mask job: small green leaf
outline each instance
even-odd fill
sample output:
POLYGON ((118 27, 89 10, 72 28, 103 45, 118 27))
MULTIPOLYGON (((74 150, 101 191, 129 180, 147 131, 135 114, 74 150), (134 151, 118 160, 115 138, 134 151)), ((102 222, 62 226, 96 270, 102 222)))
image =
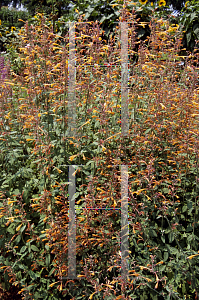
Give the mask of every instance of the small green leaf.
POLYGON ((31 249, 34 251, 39 251, 39 250, 35 245, 31 245, 31 249))
POLYGON ((40 239, 46 237, 46 234, 41 234, 39 237, 40 239))
POLYGON ((45 244, 45 247, 47 251, 51 248, 49 246, 45 244))
POLYGON ((159 265, 159 271, 164 271, 166 267, 166 265, 159 265))
POLYGON ((165 236, 163 236, 165 235, 161 236, 161 239, 164 244, 165 242, 165 236))
POLYGON ((46 262, 47 268, 50 264, 50 254, 47 254, 46 258, 46 262))
POLYGON ((31 270, 29 270, 29 274, 32 279, 35 280, 38 276, 39 278, 39 275, 35 273, 31 270))
POLYGON ((199 39, 199 24, 195 24, 193 27, 194 34, 196 35, 197 39, 199 39))
POLYGON ((27 246, 23 246, 20 251, 20 253, 26 252, 25 251, 27 248, 27 246))
POLYGON ((170 250, 171 254, 176 254, 180 251, 178 249, 170 246, 168 246, 169 250, 170 250))
POLYGON ((16 239, 15 240, 16 244, 18 244, 21 240, 21 235, 18 235, 16 239))
POLYGON ((168 252, 164 252, 164 261, 168 261, 167 260, 169 256, 168 252))
POLYGON ((144 29, 140 29, 137 34, 138 38, 138 39, 142 37, 143 37, 146 32, 144 29))
POLYGON ((182 208, 182 212, 184 213, 187 209, 187 205, 184 205, 182 208))
POLYGON ((11 223, 7 229, 8 232, 14 235, 15 231, 14 233, 13 225, 15 224, 11 223))
POLYGON ((193 230, 193 227, 189 224, 186 230, 186 232, 189 232, 193 230))
POLYGON ((106 18, 104 15, 100 20, 100 23, 102 23, 106 18))
POLYGON ((186 34, 187 44, 191 43, 190 42, 192 33, 190 29, 186 34))
POLYGON ((145 131, 145 135, 149 133, 151 130, 151 128, 149 128, 145 131))
POLYGON ((51 276, 56 269, 57 268, 52 268, 51 271, 50 271, 48 276, 51 276))
POLYGON ((198 17, 197 13, 195 12, 194 11, 191 15, 190 19, 190 23, 196 18, 198 17))
POLYGON ((187 205, 188 209, 190 210, 192 207, 192 202, 190 200, 187 205))
POLYGON ((174 240, 174 236, 173 232, 170 232, 168 236, 169 238, 169 243, 172 243, 174 240))
POLYGON ((24 225, 20 228, 20 232, 22 233, 25 229, 26 228, 26 224, 24 225))

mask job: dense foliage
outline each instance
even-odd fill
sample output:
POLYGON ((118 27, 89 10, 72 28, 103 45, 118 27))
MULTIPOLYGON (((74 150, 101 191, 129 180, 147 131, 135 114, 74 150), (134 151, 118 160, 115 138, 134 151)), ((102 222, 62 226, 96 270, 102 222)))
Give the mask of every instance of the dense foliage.
POLYGON ((24 20, 28 19, 29 15, 26 11, 18 11, 17 9, 5 7, 2 7, 0 11, 1 26, 2 24, 4 27, 8 27, 10 29, 12 26, 20 28, 20 27, 25 24, 21 21, 18 20, 20 19, 24 20))
MULTIPOLYGON (((56 26, 56 21, 65 21, 72 20, 77 21, 81 15, 84 21, 94 21, 98 20, 101 24, 101 27, 104 31, 104 38, 108 39, 114 32, 117 25, 117 20, 120 15, 120 11, 123 5, 131 12, 137 15, 141 22, 149 22, 152 13, 158 18, 164 17, 169 18, 173 21, 170 22, 180 25, 179 29, 183 33, 183 48, 193 51, 194 47, 196 46, 195 41, 198 37, 198 1, 194 0, 185 2, 180 0, 171 1, 167 0, 148 1, 148 0, 131 1, 115 0, 110 1, 104 0, 91 2, 86 0, 82 1, 66 1, 60 0, 56 1, 52 0, 45 0, 37 1, 33 0, 29 1, 24 0, 20 1, 15 0, 13 3, 14 8, 22 3, 27 10, 27 12, 9 8, 3 6, 0 10, 0 18, 4 26, 20 28, 23 24, 20 20, 26 21, 27 19, 31 22, 34 15, 38 12, 47 15, 52 21, 54 30, 56 26), (178 14, 174 16, 173 13, 173 9, 177 9, 178 14)), ((138 29, 137 35, 144 40, 150 34, 148 25, 138 29)), ((1 40, 7 38, 4 34, 1 40)), ((7 4, 11 4, 9 0, 7 4)))
POLYGON ((193 0, 195 1, 187 1, 185 6, 183 10, 182 11, 183 13, 179 21, 182 27, 182 31, 184 32, 183 45, 183 46, 192 51, 196 46, 196 44, 198 49, 198 45, 196 42, 199 38, 199 5, 198 1, 193 0))
MULTIPOLYGON (((137 64, 130 63, 129 86, 129 132, 127 136, 121 135, 121 77, 120 64, 121 40, 119 27, 108 44, 102 39, 102 33, 98 23, 77 25, 76 46, 76 74, 77 136, 68 137, 68 71, 69 59, 68 29, 65 38, 53 31, 53 23, 41 14, 36 15, 34 24, 26 23, 19 33, 20 38, 17 42, 18 74, 13 68, 13 63, 6 57, 9 67, 6 78, 1 76, 0 97, 0 192, 0 258, 2 281, 6 288, 13 284, 19 287, 23 299, 61 299, 65 296, 78 299, 197 299, 199 287, 198 248, 199 233, 198 206, 198 130, 199 101, 197 55, 184 57, 184 68, 180 63, 182 58, 179 54, 182 44, 182 37, 176 25, 167 20, 152 15, 149 23, 150 35, 144 44, 136 34, 136 29, 147 25, 139 22, 125 7, 121 11, 121 21, 129 21, 129 62, 137 50, 137 64), (69 210, 68 187, 68 165, 77 165, 76 175, 77 269, 78 279, 66 279, 68 270, 67 262, 69 210), (120 165, 128 165, 129 213, 129 257, 130 269, 126 282, 120 275, 121 259, 120 254, 121 178, 120 165), (108 67, 99 66, 106 63, 113 63, 108 67), (108 208, 95 211, 89 208, 108 208)), ((5 70, 5 63, 1 62, 1 70, 5 70)))

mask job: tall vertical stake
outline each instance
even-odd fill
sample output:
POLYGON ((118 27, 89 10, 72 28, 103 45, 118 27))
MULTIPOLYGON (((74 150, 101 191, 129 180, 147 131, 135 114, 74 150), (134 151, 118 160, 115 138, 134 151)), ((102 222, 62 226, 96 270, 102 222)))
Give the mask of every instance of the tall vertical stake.
POLYGON ((129 240, 128 242, 129 234, 128 213, 128 165, 121 165, 121 216, 121 274, 122 278, 127 278, 128 274, 129 264, 128 258, 129 254, 129 240))
POLYGON ((123 136, 128 135, 129 131, 129 120, 128 99, 128 23, 126 22, 121 22, 121 72, 121 133, 123 136))
MULTIPOLYGON (((69 33, 69 59, 68 68, 69 78, 68 101, 68 137, 76 137, 76 101, 75 97, 76 77, 76 68, 75 63, 76 65, 75 54, 75 22, 70 22, 69 33)), ((76 191, 75 180, 75 175, 73 176, 75 170, 73 166, 69 166, 69 189, 68 187, 69 195, 69 218, 68 241, 68 279, 76 279, 76 234, 75 213, 75 200, 74 196, 76 191)))
POLYGON ((75 137, 76 135, 76 97, 75 93, 76 83, 76 67, 75 46, 75 22, 70 22, 69 33, 69 61, 68 65, 69 77, 68 101, 68 129, 69 137, 75 137))
POLYGON ((76 191, 75 174, 75 166, 69 166, 69 185, 68 189, 69 197, 69 218, 68 237, 68 279, 76 279, 76 229, 75 210, 75 196, 74 198, 76 191))

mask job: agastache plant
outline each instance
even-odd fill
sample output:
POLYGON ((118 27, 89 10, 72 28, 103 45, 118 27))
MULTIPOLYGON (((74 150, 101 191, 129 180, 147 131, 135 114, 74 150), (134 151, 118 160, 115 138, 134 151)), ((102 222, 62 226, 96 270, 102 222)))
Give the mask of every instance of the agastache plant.
POLYGON ((149 25, 151 32, 146 44, 136 39, 135 26, 144 26, 125 10, 121 22, 126 21, 117 32, 114 42, 103 46, 98 23, 90 27, 81 21, 76 22, 77 33, 74 44, 71 43, 71 31, 63 38, 53 33, 52 24, 40 14, 36 16, 39 26, 31 27, 26 23, 19 33, 21 44, 19 59, 24 62, 23 76, 14 74, 10 82, 6 81, 0 99, 1 103, 0 114, 10 126, 10 133, 3 123, 0 128, 0 167, 3 171, 0 177, 1 260, 0 272, 5 281, 8 273, 10 282, 20 288, 19 294, 25 299, 60 299, 68 295, 73 299, 143 299, 147 297, 151 299, 189 299, 198 299, 198 242, 199 236, 198 215, 198 141, 199 91, 197 87, 198 70, 191 59, 191 55, 186 57, 185 66, 182 70, 178 68, 181 33, 166 20, 153 18, 149 25), (72 125, 74 105, 69 106, 71 114, 67 114, 67 106, 75 90, 77 134, 71 136, 68 131, 70 115, 72 125), (137 54, 139 60, 129 67, 131 75, 126 80, 126 67, 122 66, 122 52, 131 55, 137 54), (124 91, 128 96, 129 124, 124 137, 122 121, 124 113, 122 105, 124 91), (123 39, 124 30, 126 38, 138 46, 138 53, 133 50, 121 51, 131 44, 123 39), (7 96, 11 85, 14 91, 12 98, 7 96), (72 76, 71 69, 76 63, 76 76, 72 76), (125 81, 131 84, 127 94, 125 81), (128 272, 127 279, 120 275, 128 272), (129 260, 122 264, 129 253, 129 260), (74 87, 71 80, 76 80, 74 87))
POLYGON ((4 81, 6 77, 7 73, 7 69, 5 65, 5 58, 4 57, 0 57, 0 80, 4 81))

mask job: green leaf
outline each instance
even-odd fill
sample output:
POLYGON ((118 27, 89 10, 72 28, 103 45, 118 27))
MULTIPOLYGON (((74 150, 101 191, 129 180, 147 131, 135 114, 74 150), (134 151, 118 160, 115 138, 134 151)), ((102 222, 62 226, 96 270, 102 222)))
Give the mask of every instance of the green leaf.
POLYGON ((193 27, 194 34, 196 35, 197 39, 199 39, 199 24, 195 24, 193 27))
POLYGON ((188 236, 187 239, 188 242, 192 241, 194 239, 194 235, 192 234, 188 236))
POLYGON ((151 128, 149 128, 145 131, 145 135, 149 133, 151 130, 151 128))
POLYGON ((138 39, 142 37, 143 37, 146 32, 144 29, 140 29, 139 31, 138 29, 137 37, 138 35, 138 39))
POLYGON ((165 242, 165 236, 163 236, 165 235, 161 236, 161 239, 164 244, 165 242))
POLYGON ((45 247, 47 251, 51 248, 49 246, 45 244, 45 247))
POLYGON ((46 237, 46 234, 41 234, 39 237, 40 239, 46 237))
POLYGON ((104 15, 100 20, 100 23, 102 23, 106 18, 104 15))
POLYGON ((191 40, 192 33, 190 29, 186 34, 186 35, 187 42, 188 46, 191 40))
POLYGON ((25 229, 26 228, 26 224, 24 225, 20 228, 20 232, 22 233, 25 229))
POLYGON ((167 245, 167 246, 169 249, 171 253, 172 254, 176 254, 180 251, 178 249, 167 245))
POLYGON ((189 232, 193 230, 193 227, 189 224, 186 230, 186 232, 189 232))
POLYGON ((91 14, 94 10, 96 8, 89 6, 88 7, 88 12, 91 14))
POLYGON ((15 240, 16 244, 18 244, 21 240, 21 235, 18 235, 16 239, 15 240))
POLYGON ((51 259, 50 254, 47 254, 46 258, 46 262, 47 268, 50 264, 50 257, 51 259))
MULTIPOLYGON (((27 270, 27 267, 22 264, 18 264, 18 267, 23 270, 25 270, 23 271, 27 270)), ((24 257, 27 253, 26 251, 25 255, 23 254, 22 256, 24 257)), ((21 258, 20 257, 20 259, 21 259, 21 258)))
POLYGON ((111 19, 114 15, 115 14, 110 14, 107 18, 107 20, 111 19))
POLYGON ((159 271, 161 271, 161 272, 165 270, 166 269, 166 265, 159 265, 159 271))
POLYGON ((19 272, 16 273, 16 276, 17 280, 21 280, 22 279, 22 275, 20 270, 19 272))
POLYGON ((174 236, 173 232, 170 232, 168 236, 169 238, 169 243, 172 243, 174 240, 174 236))
POLYGON ((188 209, 190 210, 192 207, 192 202, 190 200, 187 205, 188 209))
POLYGON ((84 17, 85 20, 89 18, 90 14, 91 13, 87 12, 84 17))
POLYGON ((20 192, 19 189, 16 189, 13 191, 13 195, 17 195, 21 193, 20 192))
POLYGON ((23 246, 20 251, 20 253, 23 253, 27 248, 27 246, 23 246))
POLYGON ((196 12, 193 12, 191 15, 190 19, 190 23, 192 23, 195 18, 198 18, 198 16, 196 12))
POLYGON ((167 260, 169 256, 168 252, 164 252, 164 261, 168 261, 167 260))
POLYGON ((39 250, 35 245, 31 245, 31 249, 34 251, 39 251, 39 250))
POLYGON ((182 212, 184 213, 187 209, 187 205, 184 205, 182 208, 182 212))
POLYGON ((49 276, 51 276, 56 269, 57 268, 52 268, 50 272, 49 271, 49 276))
POLYGON ((157 237, 157 234, 155 230, 154 229, 150 229, 149 232, 150 236, 153 237, 157 237))
POLYGON ((12 222, 7 229, 8 232, 14 235, 14 233, 15 233, 13 228, 14 224, 12 222))
POLYGON ((31 270, 28 271, 30 272, 28 272, 30 276, 33 280, 36 280, 39 276, 39 274, 35 273, 31 270))

